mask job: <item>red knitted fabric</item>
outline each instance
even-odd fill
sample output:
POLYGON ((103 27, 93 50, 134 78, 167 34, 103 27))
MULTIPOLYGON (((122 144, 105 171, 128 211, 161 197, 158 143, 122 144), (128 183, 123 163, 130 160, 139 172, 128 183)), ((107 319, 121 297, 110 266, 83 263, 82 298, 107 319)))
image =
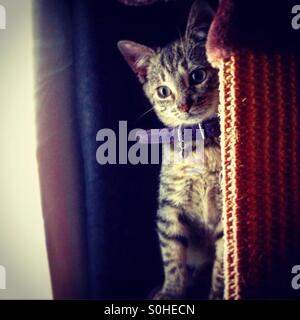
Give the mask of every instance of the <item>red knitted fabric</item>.
POLYGON ((298 106, 300 82, 299 76, 300 66, 299 60, 292 54, 273 54, 255 53, 247 50, 233 52, 227 59, 220 62, 221 117, 222 137, 223 185, 226 250, 225 255, 225 268, 226 288, 225 297, 229 299, 290 296, 291 284, 291 266, 300 262, 300 203, 299 184, 300 180, 299 163, 299 132, 298 128, 299 112, 298 106))
POLYGON ((220 68, 220 97, 221 141, 223 172, 223 213, 225 225, 225 299, 297 297, 297 292, 291 287, 291 270, 294 264, 300 264, 300 185, 299 157, 300 153, 299 133, 300 57, 296 44, 299 43, 297 33, 293 33, 289 23, 290 1, 274 3, 270 6, 258 1, 223 0, 219 8, 209 33, 207 47, 209 60, 215 66, 220 68), (278 17, 279 27, 270 28, 274 17, 278 17))

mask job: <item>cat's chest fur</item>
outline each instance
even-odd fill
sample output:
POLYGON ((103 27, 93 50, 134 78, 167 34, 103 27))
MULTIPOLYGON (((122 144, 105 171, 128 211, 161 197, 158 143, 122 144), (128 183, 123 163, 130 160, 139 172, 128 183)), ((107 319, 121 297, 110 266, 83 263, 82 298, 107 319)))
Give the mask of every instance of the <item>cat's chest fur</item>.
MULTIPOLYGON (((160 201, 169 201, 173 204, 181 208, 195 223, 199 223, 214 231, 220 221, 221 203, 220 181, 221 159, 219 143, 217 139, 211 144, 207 144, 204 149, 204 165, 199 165, 199 167, 192 161, 188 158, 176 163, 164 164, 162 165, 160 177, 160 201)), ((164 158, 168 152, 175 152, 166 147, 163 154, 164 158)))

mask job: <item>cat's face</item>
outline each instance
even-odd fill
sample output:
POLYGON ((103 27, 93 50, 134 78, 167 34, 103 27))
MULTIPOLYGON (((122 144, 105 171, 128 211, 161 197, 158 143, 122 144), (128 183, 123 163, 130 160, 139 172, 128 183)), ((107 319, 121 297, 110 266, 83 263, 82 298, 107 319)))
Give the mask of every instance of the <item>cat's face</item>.
POLYGON ((163 48, 152 49, 130 41, 119 41, 119 48, 127 61, 137 75, 143 86, 144 92, 152 104, 156 113, 163 123, 168 126, 188 125, 198 123, 217 112, 219 99, 218 90, 218 77, 217 70, 212 68, 206 59, 205 42, 209 19, 211 19, 207 12, 207 7, 204 12, 197 4, 192 7, 186 32, 184 37, 163 48))
POLYGON ((204 43, 196 44, 189 39, 183 39, 163 48, 155 53, 150 60, 147 69, 147 76, 143 86, 146 95, 151 102, 158 116, 165 125, 173 126, 198 123, 216 112, 218 105, 218 82, 217 71, 210 66, 206 59, 204 43))

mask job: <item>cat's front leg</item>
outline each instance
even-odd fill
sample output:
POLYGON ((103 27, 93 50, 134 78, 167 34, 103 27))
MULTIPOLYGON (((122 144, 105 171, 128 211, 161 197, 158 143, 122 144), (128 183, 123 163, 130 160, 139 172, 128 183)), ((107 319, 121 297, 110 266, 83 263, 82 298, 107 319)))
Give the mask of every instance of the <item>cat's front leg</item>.
POLYGON ((163 204, 158 211, 157 226, 164 269, 164 283, 161 289, 155 294, 154 299, 156 300, 171 299, 179 299, 184 298, 186 292, 188 281, 188 276, 186 262, 187 254, 187 250, 189 243, 189 237, 188 239, 189 231, 186 225, 181 222, 180 215, 182 214, 182 210, 167 201, 162 201, 163 204))
POLYGON ((223 264, 224 256, 224 242, 223 233, 220 233, 220 234, 215 241, 215 260, 213 265, 211 289, 209 297, 210 300, 223 300, 224 298, 224 268, 223 264))

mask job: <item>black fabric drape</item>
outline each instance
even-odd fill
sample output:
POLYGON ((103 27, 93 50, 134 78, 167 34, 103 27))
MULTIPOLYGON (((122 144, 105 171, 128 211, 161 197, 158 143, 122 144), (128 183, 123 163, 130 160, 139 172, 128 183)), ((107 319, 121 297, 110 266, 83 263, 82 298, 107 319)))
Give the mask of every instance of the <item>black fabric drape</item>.
POLYGON ((74 112, 73 61, 71 23, 66 4, 59 1, 36 1, 35 6, 35 45, 37 108, 36 107, 38 146, 37 156, 39 164, 41 191, 47 244, 53 291, 55 298, 84 298, 87 293, 86 244, 84 214, 84 176, 82 172, 82 166, 77 118, 76 112, 74 112))
POLYGON ((128 39, 155 46, 163 44, 177 37, 179 30, 185 23, 190 3, 162 3, 147 7, 136 8, 124 6, 116 1, 81 0, 75 1, 49 0, 36 0, 35 5, 36 80, 37 96, 38 156, 45 226, 54 298, 128 299, 133 298, 146 298, 150 291, 161 282, 162 271, 154 221, 157 201, 159 165, 99 165, 96 160, 96 151, 100 144, 96 140, 96 132, 102 128, 111 128, 118 132, 118 121, 128 120, 128 130, 137 127, 156 127, 160 125, 152 113, 138 120, 139 116, 150 107, 144 97, 139 84, 117 50, 117 40, 128 39))

